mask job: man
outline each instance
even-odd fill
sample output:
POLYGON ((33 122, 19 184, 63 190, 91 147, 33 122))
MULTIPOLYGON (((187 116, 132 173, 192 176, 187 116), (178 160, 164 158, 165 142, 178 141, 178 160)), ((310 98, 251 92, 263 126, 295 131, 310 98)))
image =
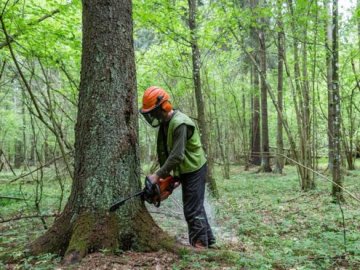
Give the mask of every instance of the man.
POLYGON ((160 169, 148 177, 153 183, 157 183, 160 178, 166 178, 172 170, 174 175, 180 177, 180 181, 182 185, 182 194, 184 213, 188 226, 189 240, 190 244, 196 248, 205 248, 210 247, 215 244, 215 239, 207 219, 206 213, 204 207, 205 180, 207 167, 205 154, 201 144, 199 133, 193 121, 186 115, 178 110, 174 110, 170 102, 170 96, 166 91, 159 87, 155 86, 150 86, 144 93, 142 103, 141 113, 149 124, 154 127, 159 127, 157 142, 157 154, 160 165, 160 169))

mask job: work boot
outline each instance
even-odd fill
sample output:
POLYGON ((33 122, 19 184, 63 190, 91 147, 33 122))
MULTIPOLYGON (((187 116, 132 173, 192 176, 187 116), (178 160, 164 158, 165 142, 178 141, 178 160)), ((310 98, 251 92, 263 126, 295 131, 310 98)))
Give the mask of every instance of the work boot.
POLYGON ((193 246, 195 249, 202 250, 208 248, 199 240, 197 241, 196 242, 193 246))

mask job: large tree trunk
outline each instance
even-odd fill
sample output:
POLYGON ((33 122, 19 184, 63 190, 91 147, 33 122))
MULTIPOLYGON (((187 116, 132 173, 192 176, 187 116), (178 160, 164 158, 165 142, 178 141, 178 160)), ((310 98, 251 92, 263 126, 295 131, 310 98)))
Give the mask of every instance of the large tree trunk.
POLYGON ((109 205, 116 199, 130 195, 141 189, 138 150, 137 102, 132 20, 132 5, 130 0, 83 0, 83 48, 77 124, 75 130, 75 166, 74 179, 70 196, 63 212, 55 221, 52 227, 42 236, 29 245, 32 254, 50 252, 65 254, 65 262, 75 262, 90 252, 105 248, 110 250, 121 249, 155 250, 161 247, 168 238, 155 223, 142 202, 138 198, 130 201, 115 213, 108 213, 109 205))
POLYGON ((333 0, 332 27, 332 99, 333 105, 331 113, 331 118, 333 126, 333 140, 332 144, 333 148, 333 156, 332 177, 333 179, 332 194, 335 200, 344 200, 343 195, 342 186, 341 163, 341 150, 340 125, 341 121, 340 116, 340 101, 339 78, 339 59, 338 36, 338 0, 333 0))
POLYGON ((206 153, 208 157, 208 166, 207 179, 210 191, 213 196, 217 197, 219 196, 215 180, 212 173, 213 167, 212 158, 208 156, 209 148, 209 138, 207 126, 206 122, 205 109, 205 104, 203 98, 201 84, 201 78, 200 74, 201 62, 200 52, 198 44, 197 29, 196 21, 197 7, 197 0, 188 0, 189 12, 189 24, 192 55, 193 79, 194 85, 196 102, 197 106, 197 113, 199 126, 201 137, 202 144, 206 153))

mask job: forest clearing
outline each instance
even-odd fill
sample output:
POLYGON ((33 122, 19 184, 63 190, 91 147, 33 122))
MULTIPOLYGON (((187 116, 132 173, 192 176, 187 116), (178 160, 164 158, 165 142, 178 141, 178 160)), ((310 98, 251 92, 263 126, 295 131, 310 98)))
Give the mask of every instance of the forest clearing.
POLYGON ((44 0, 0 0, 0 269, 311 269, 360 269, 360 14, 360 0, 44 0))

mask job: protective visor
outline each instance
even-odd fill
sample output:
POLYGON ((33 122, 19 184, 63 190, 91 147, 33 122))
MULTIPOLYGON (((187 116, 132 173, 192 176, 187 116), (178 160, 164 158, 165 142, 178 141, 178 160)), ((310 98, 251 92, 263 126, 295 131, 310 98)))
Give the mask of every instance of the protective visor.
POLYGON ((145 113, 140 110, 140 112, 144 117, 144 118, 151 126, 155 128, 156 127, 160 126, 161 122, 161 106, 159 106, 154 109, 150 111, 145 113))

